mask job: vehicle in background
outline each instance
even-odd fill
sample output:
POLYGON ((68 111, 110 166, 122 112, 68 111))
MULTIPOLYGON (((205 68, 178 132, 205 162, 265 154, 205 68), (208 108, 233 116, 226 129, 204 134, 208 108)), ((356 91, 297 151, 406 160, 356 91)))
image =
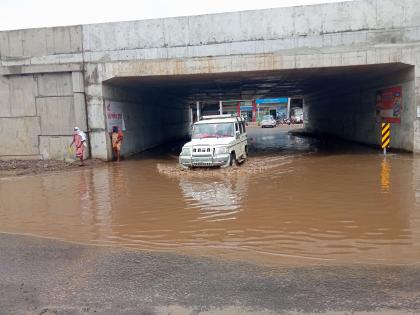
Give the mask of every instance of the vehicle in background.
POLYGON ((212 167, 216 166, 225 167, 241 163, 246 160, 248 153, 247 133, 246 132, 245 122, 243 118, 229 115, 213 115, 209 116, 203 116, 201 121, 194 123, 192 131, 192 138, 190 142, 186 143, 183 147, 179 157, 179 165, 184 168, 203 167, 212 167))
POLYGON ((276 127, 277 123, 273 116, 269 115, 264 115, 262 119, 260 124, 261 126, 261 128, 269 127, 273 128, 276 127))
POLYGON ((284 118, 281 122, 282 125, 289 125, 293 122, 290 121, 292 120, 288 118, 284 118))
POLYGON ((291 121, 294 123, 298 124, 303 123, 303 109, 301 107, 291 108, 291 121))

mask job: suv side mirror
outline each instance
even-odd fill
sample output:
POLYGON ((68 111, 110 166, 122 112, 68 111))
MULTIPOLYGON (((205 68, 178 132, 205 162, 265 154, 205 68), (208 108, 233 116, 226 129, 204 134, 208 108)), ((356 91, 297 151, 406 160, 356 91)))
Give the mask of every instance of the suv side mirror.
POLYGON ((240 136, 240 132, 238 131, 235 132, 236 135, 236 139, 239 139, 240 136))

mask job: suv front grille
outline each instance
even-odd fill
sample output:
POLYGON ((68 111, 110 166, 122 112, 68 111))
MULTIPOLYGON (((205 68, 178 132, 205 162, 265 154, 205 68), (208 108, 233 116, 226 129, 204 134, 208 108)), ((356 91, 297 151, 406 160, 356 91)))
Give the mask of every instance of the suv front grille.
POLYGON ((212 155, 212 148, 207 146, 208 147, 201 147, 197 146, 199 147, 193 147, 192 151, 192 155, 194 156, 207 157, 211 157, 212 155))
POLYGON ((211 148, 199 147, 197 148, 193 148, 193 153, 211 153, 211 148))

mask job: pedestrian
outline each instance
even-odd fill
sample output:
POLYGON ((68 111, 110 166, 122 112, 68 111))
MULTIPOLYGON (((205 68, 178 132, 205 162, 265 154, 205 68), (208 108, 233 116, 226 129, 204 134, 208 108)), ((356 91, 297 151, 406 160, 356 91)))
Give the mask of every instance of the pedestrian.
POLYGON ((76 153, 75 151, 76 158, 80 159, 80 166, 84 166, 84 160, 83 162, 84 154, 84 148, 87 146, 86 141, 86 134, 77 127, 74 127, 73 140, 71 144, 70 143, 70 147, 74 144, 76 148, 76 153))
POLYGON ((112 147, 115 155, 118 162, 120 161, 120 155, 121 147, 123 140, 123 134, 121 130, 116 126, 114 126, 112 130, 111 138, 112 142, 112 147))

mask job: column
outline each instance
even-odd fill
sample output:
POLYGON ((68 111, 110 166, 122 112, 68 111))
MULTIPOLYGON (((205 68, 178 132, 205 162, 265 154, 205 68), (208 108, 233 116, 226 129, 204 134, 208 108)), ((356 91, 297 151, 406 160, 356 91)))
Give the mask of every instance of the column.
POLYGON ((256 110, 257 112, 256 100, 252 100, 252 122, 256 122, 256 110))
POLYGON ((194 121, 192 120, 194 120, 193 115, 193 109, 191 105, 190 106, 189 110, 190 112, 190 124, 193 124, 194 121))
POLYGON ((200 119, 200 102, 198 101, 197 100, 196 105, 197 120, 198 122, 200 119))

